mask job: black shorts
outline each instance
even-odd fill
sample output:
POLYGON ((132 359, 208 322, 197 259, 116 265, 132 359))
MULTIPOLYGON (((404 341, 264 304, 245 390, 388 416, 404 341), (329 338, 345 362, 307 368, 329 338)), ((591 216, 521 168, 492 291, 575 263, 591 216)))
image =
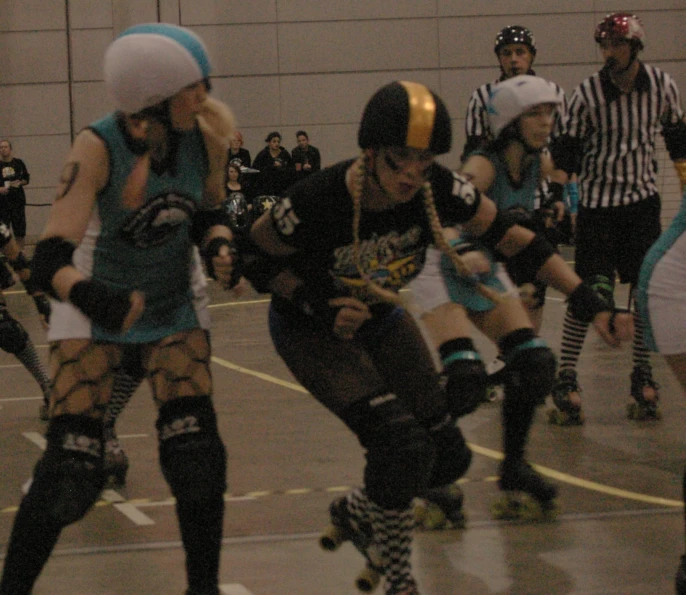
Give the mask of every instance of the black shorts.
POLYGON ((435 419, 447 412, 447 403, 431 354, 419 329, 410 315, 400 307, 388 315, 369 320, 352 340, 342 340, 295 315, 287 315, 278 311, 273 302, 269 314, 270 333, 277 352, 300 383, 321 403, 339 417, 343 417, 349 407, 362 399, 388 392, 396 394, 412 414, 420 421, 435 419))
POLYGON ((596 275, 603 275, 613 280, 618 273, 621 283, 636 284, 643 259, 648 250, 661 234, 660 214, 661 210, 660 196, 655 195, 649 198, 633 204, 619 207, 592 209, 579 207, 577 222, 575 260, 575 270, 582 279, 587 280, 596 275))

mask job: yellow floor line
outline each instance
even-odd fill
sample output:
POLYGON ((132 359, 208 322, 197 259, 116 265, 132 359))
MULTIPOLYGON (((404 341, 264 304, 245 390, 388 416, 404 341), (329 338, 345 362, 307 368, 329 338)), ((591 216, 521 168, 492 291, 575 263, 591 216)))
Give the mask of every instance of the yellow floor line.
MULTIPOLYGON (((680 501, 648 495, 621 489, 580 478, 545 467, 533 464, 533 467, 542 474, 558 481, 593 491, 625 499, 664 506, 681 508, 685 505, 680 501)), ((266 374, 247 369, 217 357, 212 357, 212 361, 232 370, 251 375, 266 381, 272 383, 304 393, 308 392, 300 385, 282 380, 266 374)), ((470 448, 476 453, 497 460, 502 460, 504 456, 501 452, 469 443, 470 448)))

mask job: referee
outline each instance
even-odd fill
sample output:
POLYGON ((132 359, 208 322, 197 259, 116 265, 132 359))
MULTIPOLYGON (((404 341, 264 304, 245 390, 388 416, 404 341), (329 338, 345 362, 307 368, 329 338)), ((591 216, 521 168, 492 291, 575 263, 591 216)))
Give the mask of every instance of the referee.
MULTIPOLYGON (((596 27, 595 36, 604 60, 603 68, 580 84, 571 96, 564 135, 555 140, 551 149, 557 166, 568 172, 578 174, 579 204, 575 261, 576 273, 609 301, 613 301, 615 278, 630 285, 630 304, 644 255, 660 234, 660 199, 656 183, 656 137, 659 130, 663 134, 671 160, 677 164, 686 160, 686 124, 677 86, 670 75, 639 60, 638 55, 644 46, 644 29, 638 18, 630 13, 614 13, 605 17, 596 27)), ((582 423, 580 390, 575 369, 589 325, 574 318, 568 308, 564 321, 559 374, 553 392, 553 401, 569 424, 582 423)), ((644 344, 642 323, 635 313, 631 396, 636 400, 629 408, 630 419, 658 418, 658 386, 653 379, 648 350, 644 344)))

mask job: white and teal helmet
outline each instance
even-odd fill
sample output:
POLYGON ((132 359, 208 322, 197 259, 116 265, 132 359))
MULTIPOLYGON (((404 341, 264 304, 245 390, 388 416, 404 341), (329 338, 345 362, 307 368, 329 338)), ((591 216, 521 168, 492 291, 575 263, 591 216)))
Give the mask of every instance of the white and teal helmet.
POLYGON ((533 107, 542 104, 560 104, 561 100, 553 84, 540 77, 529 75, 519 75, 498 83, 492 87, 487 105, 488 119, 494 138, 498 137, 507 126, 533 107))
POLYGON ((118 109, 126 113, 135 113, 164 101, 188 86, 208 78, 211 70, 211 64, 206 46, 198 36, 187 28, 163 23, 151 23, 138 25, 128 28, 113 41, 105 53, 104 64, 104 75, 106 86, 118 109))

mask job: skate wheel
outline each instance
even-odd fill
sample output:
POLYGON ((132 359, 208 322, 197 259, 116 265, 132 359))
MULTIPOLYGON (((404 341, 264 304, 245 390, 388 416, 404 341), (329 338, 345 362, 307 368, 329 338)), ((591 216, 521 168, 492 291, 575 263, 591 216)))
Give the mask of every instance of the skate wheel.
POLYGON ((429 530, 437 530, 445 528, 447 524, 447 518, 443 510, 438 506, 436 504, 423 502, 415 507, 415 519, 417 524, 420 529, 429 530))
POLYGON ((639 421, 652 420, 662 420, 662 412, 657 408, 653 410, 650 410, 643 407, 636 402, 630 402, 627 407, 627 417, 631 420, 639 421))
POLYGON ((585 418, 583 412, 580 411, 575 415, 556 409, 552 409, 548 411, 548 420, 551 425, 566 426, 576 426, 583 425, 585 418))
POLYGON ((492 504, 492 513, 495 519, 499 520, 531 522, 548 522, 554 520, 557 514, 557 508, 554 501, 546 502, 539 502, 527 496, 516 497, 508 496, 504 496, 492 504))
POLYGON ((380 583, 381 576, 379 572, 367 565, 359 574, 355 582, 356 587, 360 592, 367 593, 373 592, 380 583))
POLYGON ((331 524, 320 537, 319 540, 320 547, 327 551, 336 551, 346 539, 345 531, 341 528, 331 524))

